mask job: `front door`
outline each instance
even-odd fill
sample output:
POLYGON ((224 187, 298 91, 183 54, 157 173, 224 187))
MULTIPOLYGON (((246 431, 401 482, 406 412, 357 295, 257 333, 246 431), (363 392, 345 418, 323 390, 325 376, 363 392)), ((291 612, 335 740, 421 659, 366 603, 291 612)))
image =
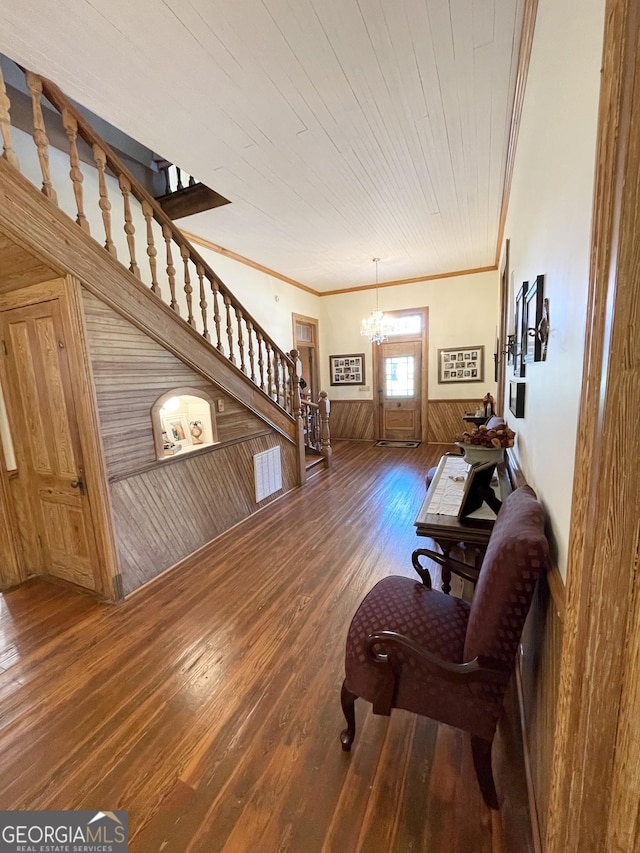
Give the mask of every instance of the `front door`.
POLYGON ((30 533, 37 536, 45 572, 86 588, 95 589, 98 571, 91 513, 83 482, 84 475, 77 420, 71 387, 70 371, 59 301, 53 300, 0 312, 0 328, 3 344, 3 366, 9 418, 19 466, 25 473, 23 480, 28 494, 32 528, 30 533))
POLYGON ((379 344, 380 350, 378 356, 378 384, 380 423, 380 437, 384 439, 399 440, 421 440, 421 341, 392 341, 379 344))

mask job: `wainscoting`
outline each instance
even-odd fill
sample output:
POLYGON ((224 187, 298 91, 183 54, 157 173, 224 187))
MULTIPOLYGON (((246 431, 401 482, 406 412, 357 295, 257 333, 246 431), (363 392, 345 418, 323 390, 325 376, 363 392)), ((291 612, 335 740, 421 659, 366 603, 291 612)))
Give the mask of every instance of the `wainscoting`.
POLYGON ((541 839, 545 838, 548 817, 553 756, 553 742, 556 718, 562 642, 564 603, 564 586, 555 567, 547 577, 541 578, 523 633, 520 663, 520 676, 522 688, 522 702, 525 719, 525 748, 530 771, 530 779, 535 798, 535 807, 541 839))
POLYGON ((331 400, 330 429, 332 439, 345 439, 373 441, 375 437, 374 422, 374 403, 371 399, 362 401, 356 400, 331 400))
POLYGON ((122 592, 126 595, 141 586, 295 486, 297 481, 296 448, 273 431, 263 435, 204 453, 188 456, 111 484, 111 495, 115 533, 122 574, 122 592), (281 452, 283 489, 266 498, 257 505, 255 498, 253 456, 279 444, 281 452))
POLYGON ((465 412, 475 410, 479 404, 479 399, 433 400, 429 399, 428 407, 427 443, 452 443, 467 427, 463 420, 465 412))
MULTIPOLYGON (((375 440, 374 420, 375 414, 375 406, 372 400, 361 401, 357 400, 332 400, 330 422, 331 435, 333 439, 375 440)), ((475 409, 479 403, 479 397, 470 399, 442 400, 429 400, 427 408, 427 422, 426 439, 427 443, 445 444, 452 443, 466 428, 463 418, 465 412, 475 409)))

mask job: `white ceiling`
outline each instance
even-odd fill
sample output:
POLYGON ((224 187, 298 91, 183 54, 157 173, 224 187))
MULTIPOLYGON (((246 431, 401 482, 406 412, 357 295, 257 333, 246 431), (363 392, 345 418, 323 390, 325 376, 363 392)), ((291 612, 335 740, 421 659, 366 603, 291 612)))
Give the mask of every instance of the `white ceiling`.
POLYGON ((494 264, 522 14, 523 0, 54 0, 3 0, 0 10, 0 52, 56 82, 68 95, 227 197, 232 204, 180 221, 181 227, 319 291, 361 286, 375 279, 374 257, 379 257, 380 282, 490 266, 494 264))

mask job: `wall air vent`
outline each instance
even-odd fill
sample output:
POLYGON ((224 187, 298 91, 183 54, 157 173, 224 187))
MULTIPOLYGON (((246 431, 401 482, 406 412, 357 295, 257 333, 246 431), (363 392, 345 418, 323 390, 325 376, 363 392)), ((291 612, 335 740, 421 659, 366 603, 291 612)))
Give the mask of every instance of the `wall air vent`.
POLYGON ((260 502, 270 495, 282 489, 282 479, 280 447, 276 446, 266 451, 257 454, 253 456, 254 468, 256 503, 260 502))

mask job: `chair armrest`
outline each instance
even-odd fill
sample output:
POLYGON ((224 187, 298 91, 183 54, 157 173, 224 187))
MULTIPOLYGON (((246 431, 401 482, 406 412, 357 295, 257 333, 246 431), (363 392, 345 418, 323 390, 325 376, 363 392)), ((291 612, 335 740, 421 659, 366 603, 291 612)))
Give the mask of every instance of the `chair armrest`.
POLYGON ((402 634, 391 631, 380 631, 369 635, 365 642, 366 651, 375 662, 383 664, 391 663, 387 649, 394 646, 398 646, 410 651, 413 656, 420 661, 438 669, 442 677, 448 680, 459 683, 468 683, 475 682, 505 684, 509 681, 512 669, 504 664, 487 658, 477 657, 470 661, 460 664, 451 663, 440 658, 402 634), (383 650, 375 650, 376 645, 383 645, 383 650))
POLYGON ((479 575, 478 570, 467 564, 450 556, 446 557, 439 552, 424 548, 418 548, 412 554, 412 563, 413 567, 420 577, 425 585, 431 588, 431 579, 430 574, 427 568, 420 565, 419 556, 425 556, 442 566, 447 568, 456 575, 473 583, 476 583, 479 575), (425 575, 427 576, 429 582, 425 582, 425 575))

